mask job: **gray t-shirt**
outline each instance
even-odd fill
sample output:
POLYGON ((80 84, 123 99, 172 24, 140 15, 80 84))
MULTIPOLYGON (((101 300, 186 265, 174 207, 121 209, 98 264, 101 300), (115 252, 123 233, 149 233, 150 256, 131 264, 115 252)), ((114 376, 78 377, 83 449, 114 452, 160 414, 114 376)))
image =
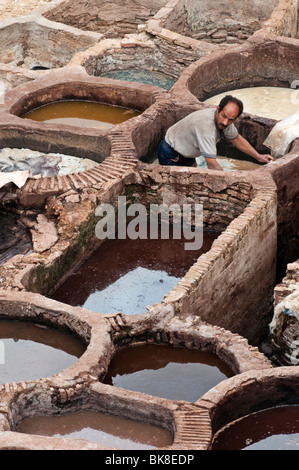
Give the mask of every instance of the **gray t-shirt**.
MULTIPOLYGON (((216 112, 215 108, 207 108, 193 112, 169 128, 166 133, 165 138, 166 142, 175 150, 180 154, 187 158, 195 158, 201 156, 213 158, 216 158, 217 154, 216 144, 221 139, 221 134, 215 119, 216 112)), ((227 128, 223 130, 224 137, 230 140, 234 139, 238 137, 238 132, 234 124, 230 124, 227 128)))

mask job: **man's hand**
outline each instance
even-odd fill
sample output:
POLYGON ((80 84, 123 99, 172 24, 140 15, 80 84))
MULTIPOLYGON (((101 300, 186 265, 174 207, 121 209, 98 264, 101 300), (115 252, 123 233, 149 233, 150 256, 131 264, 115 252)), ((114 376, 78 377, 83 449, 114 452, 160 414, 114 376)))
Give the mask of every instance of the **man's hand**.
POLYGON ((216 159, 217 158, 211 158, 205 157, 205 158, 207 165, 208 169, 217 170, 223 170, 222 166, 220 165, 216 159))
POLYGON ((250 156, 256 159, 258 162, 263 163, 269 163, 270 161, 274 161, 274 158, 269 154, 261 154, 255 150, 247 140, 239 134, 238 137, 230 141, 233 143, 234 147, 235 146, 240 150, 250 156))
POLYGON ((274 161, 274 158, 269 154, 259 154, 256 158, 257 161, 261 163, 269 163, 270 161, 274 161))

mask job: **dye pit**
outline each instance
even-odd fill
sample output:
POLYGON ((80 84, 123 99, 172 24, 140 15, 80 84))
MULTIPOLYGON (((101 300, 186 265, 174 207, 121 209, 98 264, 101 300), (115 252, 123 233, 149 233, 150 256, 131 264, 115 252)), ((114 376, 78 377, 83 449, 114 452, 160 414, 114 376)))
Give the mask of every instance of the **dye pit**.
POLYGON ((0 322, 0 339, 5 351, 5 359, 3 364, 0 364, 0 379, 1 383, 7 383, 38 379, 43 377, 47 377, 57 373, 75 363, 79 357, 83 354, 86 348, 82 342, 71 335, 53 328, 24 321, 2 319, 0 322))
POLYGON ((160 427, 98 412, 90 411, 79 412, 56 416, 38 416, 24 419, 17 427, 16 431, 20 433, 58 437, 62 438, 83 439, 93 442, 96 442, 112 448, 124 450, 146 450, 171 445, 173 439, 170 432, 160 427))
POLYGON ((166 90, 170 90, 176 81, 175 79, 161 72, 154 71, 148 70, 129 70, 117 70, 111 71, 101 75, 102 76, 119 80, 123 80, 141 83, 160 87, 166 90))
MULTIPOLYGON (((42 100, 49 89, 39 77, 53 78, 54 68, 62 66, 60 89, 52 100, 61 99, 63 87, 73 98, 80 68, 80 86, 91 77, 114 78, 106 87, 107 102, 124 101, 146 112, 113 131, 114 123, 89 116, 64 116, 39 121, 40 127, 18 121, 20 114, 11 111, 11 98, 16 111, 20 96, 11 94, 1 106, 1 146, 10 149, 20 147, 27 149, 25 158, 0 158, 3 171, 27 170, 31 167, 41 179, 30 179, 22 189, 11 194, 19 197, 24 207, 56 208, 50 215, 57 225, 57 241, 49 248, 32 252, 31 239, 21 235, 27 245, 19 251, 7 235, 20 220, 16 219, 3 232, 4 256, 0 269, 2 285, 0 308, 5 317, 9 308, 14 318, 20 316, 20 331, 4 328, 3 344, 9 356, 14 354, 11 344, 22 346, 21 356, 46 357, 43 365, 56 362, 59 371, 32 364, 38 375, 26 380, 26 367, 15 363, 20 374, 16 377, 5 371, 1 381, 0 448, 89 448, 89 441, 121 449, 160 448, 211 450, 213 434, 219 422, 226 422, 226 407, 239 418, 244 410, 258 409, 257 402, 281 403, 286 393, 288 399, 298 396, 298 367, 274 367, 255 346, 267 328, 273 312, 273 292, 277 253, 284 272, 288 262, 296 260, 297 214, 298 138, 290 152, 273 165, 256 166, 227 157, 218 157, 226 171, 223 175, 212 175, 203 167, 194 170, 162 168, 143 164, 142 155, 150 155, 169 126, 199 106, 198 100, 221 90, 256 85, 287 86, 298 77, 297 1, 259 2, 264 14, 254 12, 241 1, 227 19, 230 3, 203 2, 203 15, 198 19, 198 2, 181 2, 157 1, 151 9, 142 2, 126 10, 133 16, 128 21, 114 15, 112 3, 100 18, 94 0, 70 2, 44 2, 35 22, 23 20, 12 27, 29 35, 28 48, 35 48, 31 27, 44 34, 46 30, 42 20, 47 17, 52 57, 48 57, 46 46, 42 62, 53 70, 33 70, 37 51, 24 52, 23 44, 14 44, 0 70, 5 88, 10 89, 31 81, 22 90, 24 103, 42 100), (101 199, 109 200, 122 192, 126 185, 142 185, 147 178, 150 182, 143 194, 145 200, 157 196, 169 202, 203 201, 207 222, 221 227, 222 233, 192 259, 180 259, 188 252, 176 244, 173 256, 155 240, 151 246, 142 241, 148 252, 143 265, 131 248, 124 256, 124 240, 120 251, 106 249, 111 241, 103 242, 101 256, 96 252, 65 281, 69 260, 79 254, 80 263, 89 240, 87 219, 101 199), (27 315, 40 318, 52 316, 59 325, 72 323, 92 341, 87 350, 81 344, 71 357, 47 360, 50 352, 39 352, 35 348, 51 345, 57 355, 61 338, 53 335, 50 327, 38 324, 24 341, 24 332, 29 326, 27 315), (140 393, 133 390, 133 376, 138 373, 157 373, 159 363, 166 363, 185 384, 173 387, 170 376, 150 379, 150 386, 159 385, 182 392, 180 396, 166 395, 148 387, 140 393), (79 140, 81 157, 105 147, 97 165, 86 166, 56 159, 71 153, 79 140), (136 329, 149 338, 166 344, 136 346, 115 352, 120 338, 126 345, 136 329), (87 410, 89 397, 94 405, 97 401, 97 391, 101 408, 116 414, 103 430, 106 415, 87 410), (96 32, 82 36, 55 22, 62 18, 73 27, 96 32), (94 126, 111 131, 106 141, 94 139, 94 126), (59 124, 53 138, 43 130, 43 122, 59 124), (131 425, 122 416, 140 421, 131 440, 131 425), (45 436, 51 425, 53 441, 35 440, 36 435, 45 436), (66 55, 60 38, 68 38, 70 47, 66 55), (114 367, 106 377, 107 383, 100 382, 109 365, 114 367), (165 428, 145 428, 154 421, 165 428), (207 352, 210 344, 219 355, 214 356, 207 352), (129 82, 121 91, 117 88, 122 81, 129 82), (76 131, 67 129, 61 124, 76 126, 76 131), (42 155, 30 155, 31 146, 42 155), (42 422, 42 431, 30 426, 42 422), (122 432, 117 436, 111 430, 120 427, 122 432), (146 437, 141 442, 135 437, 144 433, 146 437), (135 300, 128 289, 133 283, 135 300), (184 395, 183 386, 194 394, 184 395), (56 142, 60 153, 50 147, 56 142), (153 332, 159 324, 159 332, 155 338, 153 332), (145 85, 158 87, 149 92, 145 85), (34 349, 27 348, 33 337, 34 349), (15 432, 14 420, 21 426, 15 432)), ((282 118, 273 111, 264 120, 261 108, 251 110, 245 102, 245 111, 253 116, 241 118, 241 131, 248 127, 248 136, 260 147, 274 120, 282 118)), ((298 415, 293 406, 291 418, 287 414, 277 420, 291 423, 286 442, 275 443, 274 448, 289 448, 298 443, 298 415)), ((28 14, 23 2, 6 3, 3 14, 18 10, 28 14)), ((258 441, 264 422, 259 422, 243 447, 249 449, 248 440, 258 441)), ((288 290, 288 284, 277 288, 275 302, 279 302, 288 290)), ((293 284, 298 281, 298 275, 289 269, 286 280, 293 284)), ((296 97, 293 89, 285 104, 296 97)), ((279 425, 272 434, 281 432, 279 425)))
POLYGON ((78 127, 97 128, 105 130, 111 128, 115 125, 125 121, 140 114, 140 113, 131 109, 94 102, 72 100, 70 101, 62 101, 51 103, 30 111, 22 116, 25 119, 29 119, 40 122, 77 126, 78 127))
POLYGON ((156 240, 152 239, 109 239, 105 240, 99 248, 51 295, 52 299, 71 305, 84 307, 99 313, 112 313, 116 311, 122 312, 128 315, 144 313, 147 306, 161 302, 164 296, 175 286, 201 254, 207 252, 220 232, 207 231, 203 230, 203 246, 198 250, 185 250, 183 245, 187 242, 183 237, 179 239, 172 238, 168 240, 160 237, 156 240))
MULTIPOLYGON (((258 169, 262 166, 257 163, 243 159, 243 160, 235 158, 231 158, 223 156, 217 156, 217 161, 223 169, 225 171, 253 171, 258 169)), ((198 157, 196 160, 198 168, 207 169, 207 165, 204 157, 198 157)))
POLYGON ((229 94, 241 100, 244 105, 244 112, 271 119, 280 120, 286 118, 298 111, 298 91, 291 88, 277 87, 250 87, 231 90, 212 97, 204 101, 207 104, 212 104, 217 106, 225 95, 229 94))
POLYGON ((233 375, 229 368, 215 354, 161 345, 146 344, 133 346, 117 353, 110 363, 107 376, 105 378, 104 383, 127 389, 145 393, 151 395, 172 400, 184 400, 190 402, 194 402, 223 380, 233 375))
POLYGON ((215 437, 213 445, 213 450, 294 450, 299 450, 299 407, 295 405, 291 406, 283 406, 265 410, 254 413, 232 423, 218 433, 215 437))

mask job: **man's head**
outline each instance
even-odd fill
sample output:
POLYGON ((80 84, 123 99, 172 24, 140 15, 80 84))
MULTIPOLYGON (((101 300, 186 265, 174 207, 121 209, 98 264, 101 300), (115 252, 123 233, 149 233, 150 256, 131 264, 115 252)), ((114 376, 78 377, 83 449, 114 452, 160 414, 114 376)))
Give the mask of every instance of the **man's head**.
POLYGON ((216 110, 216 122, 220 130, 227 128, 231 124, 242 114, 243 110, 243 102, 238 99, 230 95, 226 95, 220 102, 216 110))

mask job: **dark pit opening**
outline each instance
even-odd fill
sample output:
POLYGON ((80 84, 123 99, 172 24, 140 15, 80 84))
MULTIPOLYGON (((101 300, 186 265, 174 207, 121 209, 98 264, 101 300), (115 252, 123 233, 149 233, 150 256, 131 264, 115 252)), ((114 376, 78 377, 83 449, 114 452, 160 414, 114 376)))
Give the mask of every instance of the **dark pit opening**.
MULTIPOLYGON (((2 206, 0 203, 0 222, 1 220, 0 229, 0 264, 4 263, 14 256, 20 254, 27 254, 32 248, 32 242, 29 230, 23 223, 18 213, 14 209, 7 206, 2 206)), ((3 197, 5 197, 5 187, 0 189, 0 192, 3 191, 3 197)))

